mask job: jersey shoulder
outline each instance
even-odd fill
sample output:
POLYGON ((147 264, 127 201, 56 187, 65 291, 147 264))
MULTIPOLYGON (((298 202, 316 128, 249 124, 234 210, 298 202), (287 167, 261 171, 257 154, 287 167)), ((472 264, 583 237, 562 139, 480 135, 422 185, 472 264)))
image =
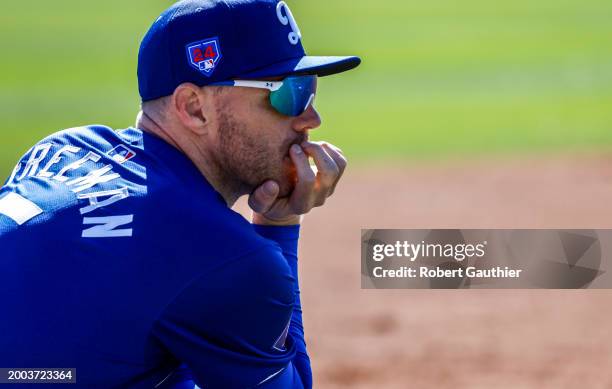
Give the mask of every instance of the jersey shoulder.
POLYGON ((19 161, 4 187, 0 188, 0 235, 18 234, 27 239, 40 235, 42 240, 59 240, 81 243, 83 239, 132 239, 141 245, 138 255, 150 255, 158 247, 164 254, 186 258, 200 258, 205 257, 230 258, 265 244, 265 240, 255 233, 250 223, 228 207, 220 195, 186 156, 162 140, 138 129, 130 128, 116 131, 106 126, 94 125, 64 130, 48 136, 33 146, 19 161))
POLYGON ((78 217, 89 214, 119 199, 142 193, 146 176, 145 168, 133 162, 142 144, 133 138, 122 137, 120 133, 100 124, 73 128, 57 132, 46 137, 34 145, 17 163, 6 183, 0 190, 0 232, 13 230, 23 225, 34 226, 50 222, 67 215, 78 217))

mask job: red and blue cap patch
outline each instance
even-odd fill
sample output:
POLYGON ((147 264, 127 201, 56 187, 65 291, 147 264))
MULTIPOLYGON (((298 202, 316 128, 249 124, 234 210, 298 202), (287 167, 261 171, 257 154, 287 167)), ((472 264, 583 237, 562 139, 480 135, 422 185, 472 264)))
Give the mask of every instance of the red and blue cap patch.
POLYGON ((215 37, 204 40, 188 44, 186 47, 187 51, 187 54, 190 65, 206 76, 210 78, 222 57, 220 49, 219 39, 215 37))

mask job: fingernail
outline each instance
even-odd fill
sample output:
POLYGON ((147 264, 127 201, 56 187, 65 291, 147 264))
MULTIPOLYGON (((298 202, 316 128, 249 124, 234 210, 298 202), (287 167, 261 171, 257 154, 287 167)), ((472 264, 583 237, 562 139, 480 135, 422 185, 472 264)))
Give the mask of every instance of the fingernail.
POLYGON ((276 185, 272 182, 268 181, 270 182, 265 183, 263 189, 265 194, 269 196, 273 196, 276 195, 276 185))
POLYGON ((300 146, 296 144, 295 143, 292 147, 293 152, 296 154, 301 154, 302 152, 302 150, 300 146))

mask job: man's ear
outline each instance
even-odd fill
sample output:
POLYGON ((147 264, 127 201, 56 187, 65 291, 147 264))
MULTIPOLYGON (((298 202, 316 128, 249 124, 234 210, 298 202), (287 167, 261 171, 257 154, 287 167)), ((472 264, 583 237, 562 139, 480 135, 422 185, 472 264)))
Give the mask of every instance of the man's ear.
POLYGON ((171 102, 172 108, 180 122, 194 133, 201 135, 207 132, 207 128, 211 120, 214 106, 211 100, 212 94, 203 88, 191 83, 183 83, 176 88, 172 96, 171 102))

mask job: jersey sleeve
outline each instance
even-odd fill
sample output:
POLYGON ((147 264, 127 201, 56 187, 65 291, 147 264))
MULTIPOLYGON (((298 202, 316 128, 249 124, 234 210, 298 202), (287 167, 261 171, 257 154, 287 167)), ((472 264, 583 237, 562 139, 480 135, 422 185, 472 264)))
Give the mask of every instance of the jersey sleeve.
POLYGON ((292 386, 281 386, 287 388, 303 388, 299 377, 293 374, 292 362, 296 354, 296 345, 290 338, 279 347, 279 340, 285 332, 291 318, 294 302, 293 285, 295 280, 281 250, 275 245, 270 244, 230 261, 223 262, 218 268, 212 269, 194 279, 165 309, 153 325, 152 334, 158 341, 190 370, 194 382, 201 388, 209 389, 222 388, 246 388, 259 386, 269 388, 282 387, 274 385, 280 381, 293 382, 292 386))
POLYGON ((296 346, 296 356, 293 361, 293 365, 299 374, 305 388, 312 388, 313 382, 311 366, 305 343, 300 294, 298 271, 298 246, 300 229, 300 225, 290 226, 268 226, 254 225, 256 232, 266 239, 272 240, 278 244, 281 248, 284 256, 291 270, 292 275, 294 279, 293 287, 295 299, 289 332, 289 334, 296 346))

